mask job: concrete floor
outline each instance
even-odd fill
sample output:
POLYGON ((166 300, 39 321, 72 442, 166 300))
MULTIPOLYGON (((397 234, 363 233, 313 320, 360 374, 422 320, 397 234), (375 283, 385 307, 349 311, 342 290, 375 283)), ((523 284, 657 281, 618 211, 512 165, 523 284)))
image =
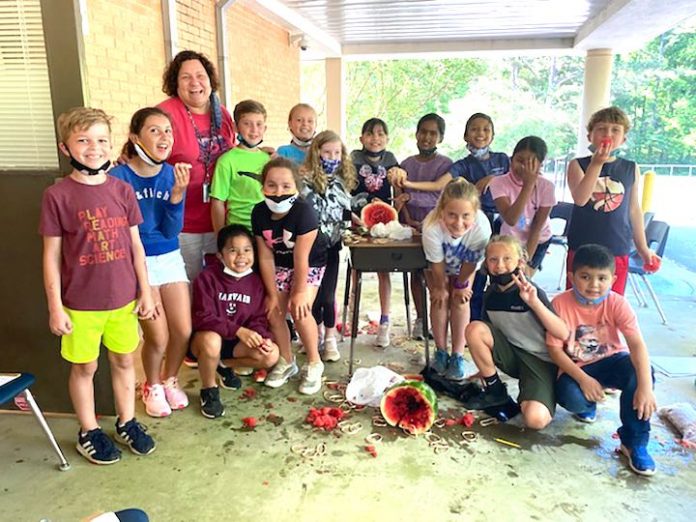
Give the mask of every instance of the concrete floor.
MULTIPOLYGON (((396 429, 372 426, 373 409, 350 413, 349 421, 362 423, 362 430, 353 435, 312 431, 302 422, 310 406, 330 405, 321 393, 311 399, 297 394, 297 380, 278 391, 244 381, 257 391, 255 399, 243 400, 241 391, 221 391, 228 413, 216 422, 202 418, 197 407, 198 384, 196 371, 184 368, 180 376, 193 402, 188 409, 163 420, 147 419, 140 403, 137 411, 159 443, 155 453, 145 458, 127 453, 119 464, 103 468, 86 463, 73 449, 77 427, 74 418, 50 417, 49 422, 72 463, 72 470, 61 474, 54 466, 56 460, 32 416, 21 414, 0 414, 0 521, 72 521, 99 511, 135 507, 145 509, 154 521, 230 520, 285 521, 402 520, 406 518, 432 520, 692 520, 696 509, 696 469, 693 451, 684 450, 674 442, 674 434, 655 417, 650 448, 658 466, 658 474, 648 479, 632 474, 615 450, 618 444, 611 436, 618 425, 618 397, 610 398, 599 407, 599 419, 593 426, 577 423, 560 407, 552 425, 539 434, 522 429, 516 420, 484 428, 475 423, 478 441, 460 446, 462 427, 436 428, 431 430, 449 443, 448 451, 437 454, 424 437, 410 438, 396 429), (377 446, 377 459, 364 452, 364 438, 373 431, 385 437, 377 446), (306 458, 294 452, 303 447, 314 451, 323 442, 325 454, 306 458), (242 417, 260 418, 255 430, 242 429, 242 417), (493 441, 498 437, 521 445, 519 450, 493 441)), ((653 277, 670 322, 664 327, 653 308, 638 310, 640 322, 652 354, 696 356, 696 333, 693 328, 696 275, 665 260, 662 271, 653 277)), ((377 351, 367 336, 360 337, 358 356, 363 366, 392 362, 412 372, 422 344, 406 340, 399 278, 394 275, 395 346, 377 351)), ((661 405, 687 400, 694 402, 693 378, 673 379, 657 374, 656 393, 661 405)), ((555 290, 560 256, 554 250, 537 282, 550 291, 555 290)), ((377 309, 376 280, 367 276, 362 313, 377 309)), ((346 379, 347 367, 344 360, 327 365, 327 379, 346 379)), ((439 406, 443 416, 459 416, 464 412, 454 400, 442 399, 439 406)), ((114 418, 104 418, 103 426, 112 433, 114 418)), ((340 349, 347 355, 347 343, 340 349)))

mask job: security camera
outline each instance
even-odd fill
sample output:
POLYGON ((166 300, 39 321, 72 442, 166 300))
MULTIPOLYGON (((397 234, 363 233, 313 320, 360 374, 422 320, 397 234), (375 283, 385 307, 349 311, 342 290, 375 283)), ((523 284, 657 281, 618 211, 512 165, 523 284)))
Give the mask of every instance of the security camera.
POLYGON ((300 49, 303 51, 307 51, 310 46, 309 41, 305 34, 299 33, 301 34, 290 35, 290 41, 291 45, 300 49))

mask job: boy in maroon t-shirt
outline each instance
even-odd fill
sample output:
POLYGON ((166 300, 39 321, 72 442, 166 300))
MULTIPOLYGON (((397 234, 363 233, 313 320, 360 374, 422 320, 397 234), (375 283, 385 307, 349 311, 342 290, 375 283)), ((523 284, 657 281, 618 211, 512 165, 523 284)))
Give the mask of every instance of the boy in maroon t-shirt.
POLYGON ((60 182, 46 189, 43 196, 39 231, 43 238, 43 274, 49 312, 49 326, 52 333, 61 336, 61 356, 72 364, 69 380, 70 395, 80 426, 76 450, 94 464, 111 464, 120 460, 120 452, 98 424, 95 413, 93 380, 102 341, 108 350, 117 413, 116 440, 141 456, 155 450, 155 442, 134 418, 135 382, 133 354, 139 343, 137 319, 152 319, 157 312, 148 282, 144 250, 137 229, 143 220, 131 185, 105 174, 110 165, 111 145, 110 117, 100 109, 74 108, 58 117, 59 150, 70 159, 73 171, 60 182))

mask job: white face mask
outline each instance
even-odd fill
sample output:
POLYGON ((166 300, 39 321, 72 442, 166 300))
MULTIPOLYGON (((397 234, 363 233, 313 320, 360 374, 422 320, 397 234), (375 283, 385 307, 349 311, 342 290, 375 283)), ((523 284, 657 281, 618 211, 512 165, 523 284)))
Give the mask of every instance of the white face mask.
POLYGON ((253 273, 253 269, 250 267, 246 270, 243 272, 236 272, 226 266, 225 266, 223 270, 224 273, 228 275, 232 276, 236 278, 242 278, 252 273, 253 273))
POLYGON ((273 213, 280 214, 284 214, 290 211, 290 210, 296 201, 298 197, 297 193, 292 194, 277 196, 265 196, 265 202, 268 207, 273 213))

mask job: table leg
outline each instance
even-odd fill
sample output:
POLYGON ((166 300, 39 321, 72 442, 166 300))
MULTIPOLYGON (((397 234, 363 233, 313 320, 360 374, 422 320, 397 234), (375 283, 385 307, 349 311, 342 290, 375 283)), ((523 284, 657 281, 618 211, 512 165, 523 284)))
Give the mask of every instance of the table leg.
POLYGON ((361 293, 362 271, 360 270, 356 270, 356 283, 355 287, 353 312, 351 320, 351 337, 350 344, 349 367, 349 378, 353 376, 354 346, 358 331, 359 306, 361 293))
POLYGON ((428 322, 429 322, 427 294, 425 275, 425 271, 419 271, 418 276, 421 282, 422 292, 421 290, 421 295, 423 306, 423 319, 422 323, 423 327, 423 336, 425 340, 425 362, 426 368, 430 366, 429 341, 429 329, 428 322))
POLYGON ((407 330, 408 338, 410 339, 412 335, 411 328, 410 303, 409 287, 408 276, 408 272, 403 272, 404 292, 404 299, 406 311, 406 316, 407 330))
POLYGON ((347 261, 347 269, 345 285, 344 297, 342 317, 341 342, 343 343, 345 339, 346 329, 346 325, 347 313, 349 305, 350 296, 351 276, 351 268, 350 255, 347 261))

